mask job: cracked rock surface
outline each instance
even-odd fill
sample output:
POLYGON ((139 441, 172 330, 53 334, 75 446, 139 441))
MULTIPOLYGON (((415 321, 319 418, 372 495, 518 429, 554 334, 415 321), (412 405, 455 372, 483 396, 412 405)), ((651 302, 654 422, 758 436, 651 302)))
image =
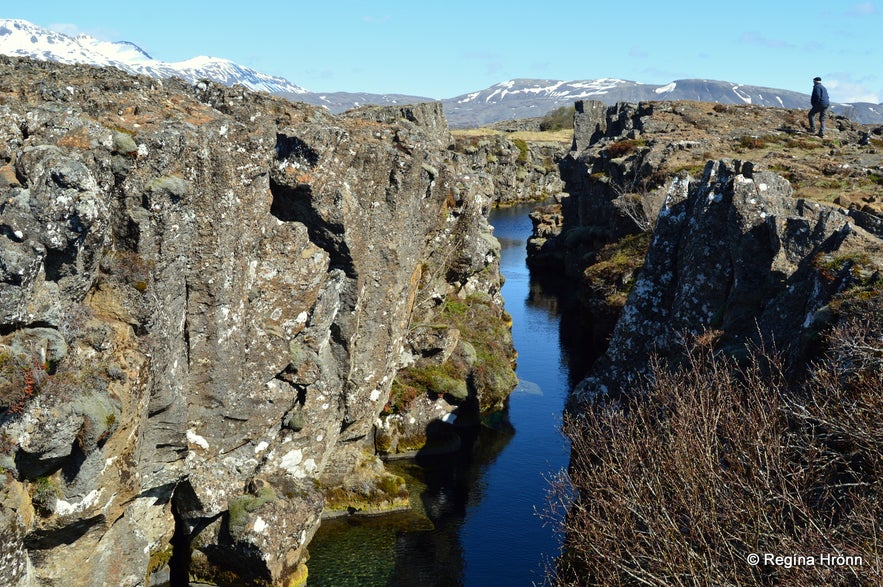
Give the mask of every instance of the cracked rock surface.
MULTIPOLYGON (((448 153, 453 142, 439 104, 355 111, 336 118, 321 109, 235 88, 129 76, 115 70, 53 64, 5 57, 0 59, 0 384, 4 479, 0 501, 0 580, 3 584, 142 585, 170 562, 172 535, 184 535, 193 547, 189 568, 206 581, 231 572, 246 584, 287 584, 305 575, 306 548, 320 521, 326 492, 345 483, 371 487, 388 479, 374 452, 373 431, 403 357, 410 328, 432 320, 446 296, 481 295, 502 314, 497 249, 484 215, 493 195, 460 172, 448 153)), ((408 496, 388 496, 392 505, 408 496)))

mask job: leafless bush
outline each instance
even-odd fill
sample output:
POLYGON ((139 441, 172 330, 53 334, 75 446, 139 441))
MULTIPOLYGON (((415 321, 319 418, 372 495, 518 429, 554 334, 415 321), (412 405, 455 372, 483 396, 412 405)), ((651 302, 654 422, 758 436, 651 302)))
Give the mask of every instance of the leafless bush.
POLYGON ((665 191, 661 189, 652 189, 648 187, 647 182, 642 182, 634 179, 630 181, 618 183, 613 181, 609 184, 616 197, 613 201, 614 206, 623 214, 633 221, 638 229, 643 232, 652 231, 665 196, 665 191))
POLYGON ((710 337, 698 340, 677 370, 657 362, 647 383, 626 400, 598 404, 580 416, 567 418, 564 429, 572 444, 571 471, 553 481, 548 518, 562 520, 566 547, 548 581, 560 585, 881 585, 881 521, 883 517, 883 430, 879 419, 883 405, 882 372, 865 366, 879 364, 862 354, 880 348, 855 341, 879 341, 883 326, 853 320, 834 333, 830 355, 797 390, 785 377, 781 361, 770 353, 756 353, 742 366, 713 353, 710 337), (833 555, 861 557, 861 564, 800 564, 765 564, 765 554, 785 557, 833 555), (748 555, 759 554, 760 564, 749 564, 748 555), (839 339, 851 341, 848 348, 838 350, 839 339), (836 365, 851 365, 849 374, 836 365))

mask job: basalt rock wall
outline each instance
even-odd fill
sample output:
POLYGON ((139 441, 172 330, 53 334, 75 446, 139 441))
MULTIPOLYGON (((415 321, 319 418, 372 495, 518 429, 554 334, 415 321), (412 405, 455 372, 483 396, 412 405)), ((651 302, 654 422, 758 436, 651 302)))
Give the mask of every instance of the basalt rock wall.
POLYGON ((495 203, 504 205, 527 201, 540 201, 562 195, 565 186, 559 167, 560 162, 567 151, 566 146, 552 142, 541 142, 518 140, 512 140, 499 133, 480 136, 457 136, 455 149, 460 168, 470 173, 485 186, 484 191, 492 193, 495 203))
POLYGON ((717 349, 740 360, 756 344, 776 349, 797 365, 811 349, 812 341, 833 317, 831 306, 845 290, 877 287, 883 266, 876 195, 883 162, 878 148, 880 131, 838 118, 832 125, 836 140, 820 140, 802 133, 803 114, 774 108, 713 106, 687 102, 654 102, 605 106, 592 101, 576 104, 574 145, 561 164, 568 198, 533 212, 534 234, 528 248, 533 268, 564 271, 580 290, 580 299, 595 323, 606 322, 610 331, 608 349, 573 395, 575 406, 604 394, 628 393, 654 354, 675 362, 692 336, 713 336, 717 349), (832 188, 849 195, 831 196, 832 188))
POLYGON ((0 581, 9 585, 142 585, 161 578, 170 565, 209 580, 234 577, 246 584, 287 584, 305 577, 306 547, 320 520, 329 491, 384 487, 370 497, 392 508, 407 502, 407 493, 374 456, 374 430, 398 369, 422 351, 413 325, 432 321, 449 297, 480 296, 503 322, 497 249, 484 216, 492 194, 453 161, 452 140, 439 104, 356 111, 340 117, 238 88, 127 76, 117 71, 1 58, 0 69, 0 392, 3 405, 0 581))
POLYGON ((697 336, 712 336, 718 351, 740 360, 755 348, 773 349, 784 357, 787 365, 795 365, 834 316, 830 306, 839 293, 877 288, 883 278, 883 240, 858 226, 844 209, 798 198, 785 178, 768 171, 755 171, 753 163, 728 160, 708 163, 702 177, 672 180, 654 229, 648 252, 611 337, 607 354, 594 365, 591 376, 577 386, 573 398, 576 405, 600 396, 627 393, 639 376, 645 374, 652 356, 659 356, 676 363, 688 341, 697 336))
POLYGON ((567 271, 576 280, 600 248, 629 234, 651 229, 664 199, 669 181, 675 176, 700 176, 707 160, 754 160, 758 169, 773 169, 789 181, 800 197, 829 202, 833 200, 850 210, 854 223, 879 234, 879 185, 883 171, 880 147, 881 128, 863 126, 836 115, 831 122, 831 137, 823 140, 805 134, 805 111, 745 105, 738 106, 692 102, 663 102, 621 103, 609 107, 597 101, 577 101, 572 148, 560 161, 565 196, 559 204, 535 214, 536 231, 528 250, 535 267, 567 271))

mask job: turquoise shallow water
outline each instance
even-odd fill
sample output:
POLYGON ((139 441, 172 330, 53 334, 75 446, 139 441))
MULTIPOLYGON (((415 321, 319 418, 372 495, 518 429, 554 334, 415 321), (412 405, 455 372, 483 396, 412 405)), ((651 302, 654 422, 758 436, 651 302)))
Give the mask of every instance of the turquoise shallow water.
POLYGON ((408 478, 416 514, 388 517, 326 520, 310 546, 310 587, 431 586, 528 586, 542 582, 544 564, 558 553, 559 537, 535 513, 543 508, 549 476, 567 466, 568 448, 558 429, 569 385, 579 374, 581 361, 570 357, 585 356, 577 341, 561 340, 562 305, 552 286, 542 286, 532 277, 525 263, 525 245, 532 228, 528 215, 531 205, 493 210, 490 220, 502 245, 502 270, 506 280, 503 290, 507 311, 513 316, 513 338, 519 354, 517 372, 520 382, 509 402, 508 415, 515 433, 482 430, 466 440, 467 449, 457 455, 395 463, 408 478), (418 514, 425 514, 435 528, 427 531, 418 514))

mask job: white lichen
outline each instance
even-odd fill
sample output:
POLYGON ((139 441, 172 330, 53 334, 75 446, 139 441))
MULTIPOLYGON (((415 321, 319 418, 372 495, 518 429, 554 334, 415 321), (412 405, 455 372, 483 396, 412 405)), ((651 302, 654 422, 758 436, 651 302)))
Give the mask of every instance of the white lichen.
POLYGON ((254 532, 259 533, 264 533, 264 532, 268 525, 261 517, 257 517, 254 522, 253 527, 254 532))
POLYGON ((186 431, 186 437, 189 443, 200 447, 205 450, 209 450, 209 444, 205 438, 199 435, 194 431, 194 430, 190 429, 186 431))
POLYGON ((95 504, 98 500, 102 491, 101 489, 92 489, 79 503, 73 503, 60 499, 56 499, 55 509, 55 513, 62 516, 83 511, 95 504))

